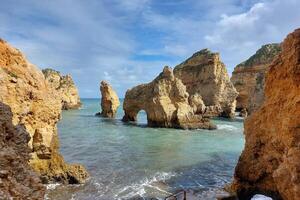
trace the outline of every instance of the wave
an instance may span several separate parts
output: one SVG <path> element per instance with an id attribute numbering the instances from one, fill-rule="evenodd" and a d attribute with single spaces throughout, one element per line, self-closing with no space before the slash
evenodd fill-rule
<path id="1" fill-rule="evenodd" d="M 272 198 L 262 195 L 258 194 L 254 195 L 251 199 L 252 200 L 272 200 Z"/>
<path id="2" fill-rule="evenodd" d="M 47 190 L 53 190 L 61 184 L 57 183 L 54 183 L 52 184 L 47 184 L 46 187 Z"/>
<path id="3" fill-rule="evenodd" d="M 131 185 L 125 187 L 118 192 L 117 193 L 115 196 L 116 199 L 130 199 L 138 196 L 143 198 L 144 197 L 146 193 L 146 189 L 149 188 L 158 192 L 166 195 L 170 195 L 171 193 L 165 190 L 158 186 L 157 185 L 158 183 L 162 183 L 167 180 L 176 175 L 175 173 L 167 172 L 157 172 L 154 176 L 150 178 L 146 178 L 139 182 L 140 183 L 135 183 Z"/>
<path id="4" fill-rule="evenodd" d="M 234 130 L 238 130 L 238 128 L 232 125 L 224 124 L 220 124 L 216 126 L 218 127 L 217 128 L 220 130 L 228 130 L 233 131 Z"/>

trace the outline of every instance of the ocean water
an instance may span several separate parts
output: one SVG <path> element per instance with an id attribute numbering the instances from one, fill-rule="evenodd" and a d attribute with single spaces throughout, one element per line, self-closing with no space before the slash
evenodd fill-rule
<path id="1" fill-rule="evenodd" d="M 108 119 L 96 117 L 95 113 L 100 111 L 100 99 L 82 99 L 83 105 L 80 110 L 63 111 L 62 118 L 58 125 L 60 144 L 60 150 L 67 162 L 84 164 L 92 177 L 84 185 L 48 185 L 46 199 L 82 199 L 87 200 L 92 199 L 103 200 L 126 199 L 163 199 L 173 193 L 182 190 L 192 191 L 201 199 L 215 199 L 215 195 L 223 186 L 231 181 L 235 164 L 244 146 L 243 127 L 243 119 L 237 119 L 233 120 L 219 119 L 212 120 L 217 124 L 218 129 L 213 131 L 205 130 L 184 130 L 146 127 L 146 113 L 141 111 L 138 116 L 138 122 L 128 124 L 121 121 L 123 114 L 121 105 L 116 119 Z"/>

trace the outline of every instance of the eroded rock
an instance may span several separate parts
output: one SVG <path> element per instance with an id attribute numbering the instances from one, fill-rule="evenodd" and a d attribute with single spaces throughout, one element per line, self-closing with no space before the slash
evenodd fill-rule
<path id="1" fill-rule="evenodd" d="M 116 116 L 117 110 L 120 104 L 119 98 L 118 97 L 116 93 L 107 81 L 101 81 L 100 88 L 101 96 L 101 106 L 102 110 L 101 113 L 97 113 L 97 115 L 99 115 L 103 117 L 113 118 Z"/>
<path id="2" fill-rule="evenodd" d="M 125 114 L 123 118 L 124 121 L 137 121 L 137 115 L 140 110 L 144 110 L 147 114 L 148 125 L 154 127 L 165 127 L 176 128 L 191 129 L 196 128 L 213 129 L 216 127 L 208 120 L 210 119 L 204 117 L 200 114 L 195 114 L 193 110 L 199 110 L 189 105 L 189 95 L 186 91 L 186 88 L 181 81 L 181 80 L 175 77 L 171 68 L 165 67 L 162 73 L 160 73 L 151 83 L 139 85 L 127 91 L 126 93 L 123 107 Z M 199 99 L 194 101 L 192 97 L 191 102 L 192 100 L 197 105 L 202 103 Z"/>
<path id="3" fill-rule="evenodd" d="M 78 109 L 81 105 L 80 98 L 78 92 L 78 90 L 71 76 L 69 75 L 64 75 L 66 76 L 61 75 L 58 71 L 48 68 L 47 69 L 43 69 L 42 71 L 48 84 L 56 90 L 61 99 L 62 107 L 63 110 L 76 109 Z"/>
<path id="4" fill-rule="evenodd" d="M 207 116 L 219 116 L 233 118 L 235 117 L 236 98 L 238 94 L 231 82 L 228 75 L 225 65 L 221 62 L 220 58 L 219 53 L 213 53 L 207 49 L 203 49 L 193 55 L 185 61 L 179 65 L 174 68 L 174 73 L 177 78 L 181 79 L 186 88 L 189 95 L 194 95 L 196 94 L 201 96 L 205 105 L 208 107 Z"/>
<path id="5" fill-rule="evenodd" d="M 31 168 L 28 163 L 30 156 L 30 150 L 28 146 L 28 142 L 30 139 L 29 135 L 21 124 L 16 126 L 12 124 L 12 113 L 9 107 L 1 102 L 0 103 L 0 199 L 43 199 L 45 194 L 45 188 L 42 183 L 38 176 Z"/>
<path id="6" fill-rule="evenodd" d="M 247 118 L 245 122 L 245 135 L 246 143 L 235 170 L 235 180 L 233 186 L 241 199 L 249 199 L 255 194 L 264 194 L 275 199 L 297 200 L 300 196 L 300 175 L 299 171 L 300 167 L 300 79 L 300 29 L 296 30 L 287 36 L 282 45 L 282 51 L 271 64 L 266 75 L 265 90 L 265 99 L 261 107 Z"/>
<path id="7" fill-rule="evenodd" d="M 13 125 L 23 124 L 30 137 L 28 144 L 31 154 L 30 164 L 37 173 L 42 177 L 44 182 L 54 182 L 58 181 L 64 183 L 73 183 L 73 180 L 82 180 L 82 176 L 87 176 L 87 172 L 83 170 L 78 171 L 80 176 L 74 176 L 74 165 L 66 164 L 59 152 L 59 147 L 57 131 L 57 123 L 60 118 L 62 106 L 60 96 L 48 83 L 45 79 L 43 73 L 33 65 L 29 63 L 20 51 L 12 47 L 4 41 L 0 39 L 0 101 L 9 106 L 13 114 L 12 119 Z"/>
<path id="8" fill-rule="evenodd" d="M 235 67 L 231 79 L 232 82 L 239 93 L 237 100 L 237 110 L 247 109 L 245 110 L 250 113 L 259 108 L 262 103 L 264 99 L 264 90 L 265 74 L 269 66 L 277 55 L 281 52 L 280 44 L 273 43 L 275 44 L 270 44 L 264 45 L 253 55 L 248 59 Z"/>

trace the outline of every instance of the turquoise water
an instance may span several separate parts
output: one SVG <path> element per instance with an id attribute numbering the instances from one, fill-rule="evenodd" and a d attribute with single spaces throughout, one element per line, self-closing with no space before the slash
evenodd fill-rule
<path id="1" fill-rule="evenodd" d="M 146 127 L 146 113 L 139 112 L 137 124 L 122 123 L 123 112 L 120 106 L 116 119 L 105 119 L 93 115 L 100 110 L 99 99 L 82 99 L 83 106 L 80 110 L 64 111 L 58 126 L 61 148 L 61 152 L 67 162 L 84 164 L 92 177 L 86 184 L 74 186 L 58 186 L 50 185 L 47 196 L 48 199 L 97 199 L 101 200 L 124 199 L 161 199 L 176 191 L 183 189 L 192 190 L 196 192 L 200 199 L 213 199 L 214 192 L 231 181 L 233 170 L 244 144 L 243 131 L 243 120 L 237 119 L 232 121 L 219 119 L 214 121 L 219 128 L 213 131 L 203 130 L 183 130 Z"/>

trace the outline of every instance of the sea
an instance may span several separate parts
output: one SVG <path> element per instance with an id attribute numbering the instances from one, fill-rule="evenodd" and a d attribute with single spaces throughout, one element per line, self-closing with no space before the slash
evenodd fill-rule
<path id="1" fill-rule="evenodd" d="M 211 120 L 217 125 L 217 130 L 185 130 L 165 128 L 155 128 L 147 127 L 147 117 L 145 111 L 139 111 L 137 123 L 125 123 L 121 120 L 124 113 L 120 105 L 115 119 L 108 119 L 95 116 L 97 112 L 101 111 L 100 104 L 100 99 L 82 99 L 83 106 L 78 110 L 62 111 L 62 118 L 58 124 L 58 130 L 60 142 L 60 151 L 67 163 L 79 163 L 84 165 L 90 174 L 90 177 L 85 184 L 77 185 L 69 185 L 51 184 L 47 185 L 47 193 L 44 199 L 55 200 L 116 200 L 163 199 L 172 194 L 182 191 L 188 191 L 201 200 L 207 200 L 214 199 L 223 192 L 223 188 L 232 181 L 234 169 L 240 154 L 244 146 L 243 125 L 243 118 L 238 117 L 232 120 L 221 118 Z"/>

